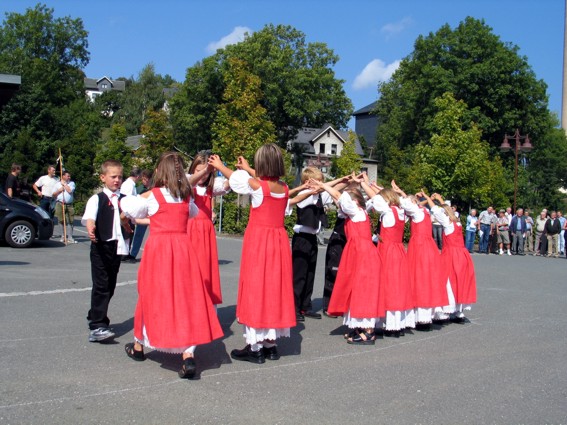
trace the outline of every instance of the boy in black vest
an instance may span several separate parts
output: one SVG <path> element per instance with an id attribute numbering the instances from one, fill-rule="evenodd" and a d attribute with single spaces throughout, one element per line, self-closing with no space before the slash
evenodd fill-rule
<path id="1" fill-rule="evenodd" d="M 314 194 L 296 204 L 297 208 L 297 222 L 294 228 L 294 234 L 292 240 L 292 255 L 294 295 L 297 321 L 304 321 L 306 317 L 320 319 L 322 315 L 312 310 L 311 296 L 313 292 L 318 250 L 317 234 L 321 227 L 321 220 L 324 215 L 324 205 L 331 203 L 331 199 L 327 192 L 319 194 Z M 319 181 L 324 181 L 323 175 L 320 170 L 314 167 L 307 167 L 302 171 L 301 180 L 304 185 L 310 178 Z M 301 191 L 300 195 L 306 191 Z"/>
<path id="2" fill-rule="evenodd" d="M 119 210 L 120 187 L 122 182 L 123 166 L 119 161 L 107 160 L 102 164 L 100 178 L 104 186 L 103 191 L 93 196 L 88 200 L 82 220 L 82 224 L 86 226 L 91 243 L 90 254 L 92 279 L 91 306 L 87 316 L 90 331 L 89 342 L 99 342 L 111 340 L 115 335 L 109 326 L 110 322 L 107 315 L 109 303 L 115 289 L 122 256 L 128 254 L 128 248 L 124 240 L 123 233 L 130 231 L 128 221 Z"/>

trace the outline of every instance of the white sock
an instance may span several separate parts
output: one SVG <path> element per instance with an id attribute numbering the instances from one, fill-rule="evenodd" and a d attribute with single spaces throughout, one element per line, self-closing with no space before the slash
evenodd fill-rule
<path id="1" fill-rule="evenodd" d="M 262 350 L 263 344 L 259 343 L 255 343 L 257 344 L 251 344 L 250 347 L 251 347 L 251 351 L 256 352 L 258 352 L 261 348 Z"/>

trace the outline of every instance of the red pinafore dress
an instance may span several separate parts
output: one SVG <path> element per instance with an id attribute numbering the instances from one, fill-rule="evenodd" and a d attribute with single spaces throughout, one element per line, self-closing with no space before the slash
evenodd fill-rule
<path id="1" fill-rule="evenodd" d="M 407 254 L 409 275 L 416 308 L 431 308 L 445 306 L 449 303 L 446 286 L 446 282 L 441 265 L 441 257 L 437 246 L 432 237 L 432 225 L 431 218 L 428 212 L 424 211 L 424 219 L 418 223 L 411 221 L 411 237 L 408 246 Z"/>
<path id="2" fill-rule="evenodd" d="M 385 307 L 387 311 L 403 311 L 413 309 L 415 306 L 409 278 L 407 256 L 403 244 L 403 240 L 405 221 L 399 218 L 398 208 L 394 206 L 391 207 L 395 220 L 395 224 L 391 227 L 382 226 L 380 232 L 380 237 L 381 241 L 378 244 L 378 249 L 382 262 L 382 266 L 380 276 L 380 282 L 383 287 L 385 298 Z"/>
<path id="3" fill-rule="evenodd" d="M 381 268 L 381 260 L 377 250 L 372 242 L 370 222 L 367 215 L 365 222 L 354 222 L 348 217 L 345 222 L 345 232 L 347 239 L 341 258 L 333 291 L 328 308 L 328 312 L 333 315 L 344 315 L 350 311 L 350 317 L 360 319 L 371 319 L 385 316 L 384 296 L 381 291 L 381 285 L 379 278 Z"/>
<path id="4" fill-rule="evenodd" d="M 211 192 L 208 187 L 204 196 L 197 195 L 196 190 L 193 191 L 194 201 L 199 209 L 198 215 L 188 220 L 187 227 L 187 233 L 189 234 L 191 247 L 198 261 L 201 271 L 204 283 L 209 291 L 213 304 L 222 304 L 222 294 L 220 280 L 217 243 L 215 230 L 212 222 L 211 197 Z"/>
<path id="5" fill-rule="evenodd" d="M 292 277 L 292 267 L 290 241 L 284 226 L 284 219 L 288 198 L 288 187 L 285 188 L 285 197 L 280 198 L 272 197 L 267 181 L 260 180 L 263 196 L 262 204 L 257 207 L 251 207 L 249 221 L 244 235 L 238 293 L 236 315 L 238 322 L 247 326 L 258 329 L 263 328 L 273 329 L 294 327 L 296 322 Z"/>
<path id="6" fill-rule="evenodd" d="M 474 267 L 470 254 L 464 245 L 464 241 L 462 233 L 462 226 L 452 223 L 454 230 L 451 234 L 447 235 L 443 232 L 443 245 L 441 255 L 445 283 L 449 279 L 455 300 L 455 304 L 471 304 L 476 303 L 476 279 Z"/>
<path id="7" fill-rule="evenodd" d="M 138 299 L 134 320 L 134 335 L 138 341 L 145 341 L 152 347 L 158 349 L 175 349 L 208 343 L 224 335 L 208 291 L 204 285 L 199 267 L 191 249 L 186 227 L 189 213 L 188 200 L 180 203 L 167 203 L 160 189 L 155 187 L 152 192 L 159 204 L 159 209 L 151 218 L 151 231 L 146 243 L 138 274 Z"/>

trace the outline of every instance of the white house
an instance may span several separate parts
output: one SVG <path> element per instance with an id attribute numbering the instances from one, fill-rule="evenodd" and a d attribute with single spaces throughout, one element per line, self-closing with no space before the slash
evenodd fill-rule
<path id="1" fill-rule="evenodd" d="M 84 78 L 84 85 L 87 98 L 92 102 L 99 96 L 108 91 L 114 90 L 123 92 L 125 89 L 126 82 L 121 80 L 112 80 L 105 76 L 97 80 L 92 78 Z"/>
<path id="2" fill-rule="evenodd" d="M 331 124 L 327 124 L 320 128 L 305 128 L 301 129 L 295 138 L 288 142 L 288 149 L 292 150 L 293 147 L 301 149 L 303 153 L 303 167 L 310 166 L 314 166 L 320 169 L 324 175 L 329 176 L 332 160 L 335 157 L 340 156 L 345 142 L 349 141 L 349 135 L 348 131 L 337 130 Z M 377 177 L 377 161 L 368 158 L 364 158 L 364 154 L 357 136 L 355 139 L 355 152 L 361 156 L 363 163 L 363 167 L 361 171 L 366 171 L 371 181 L 375 181 Z M 298 170 L 299 174 L 302 171 Z"/>

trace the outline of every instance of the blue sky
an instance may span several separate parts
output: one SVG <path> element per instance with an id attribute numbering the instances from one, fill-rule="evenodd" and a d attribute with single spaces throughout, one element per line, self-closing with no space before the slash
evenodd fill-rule
<path id="1" fill-rule="evenodd" d="M 213 52 L 215 48 L 239 40 L 244 31 L 258 31 L 268 23 L 291 25 L 305 34 L 308 42 L 324 42 L 341 58 L 335 68 L 336 77 L 345 81 L 344 88 L 357 110 L 377 99 L 377 82 L 389 78 L 401 59 L 411 53 L 416 37 L 434 32 L 447 23 L 453 28 L 468 16 L 483 19 L 502 40 L 519 46 L 521 55 L 526 56 L 537 77 L 547 82 L 550 110 L 560 115 L 561 103 L 564 23 L 565 19 L 565 0 L 327 0 L 323 1 L 305 0 L 227 0 L 217 1 L 163 0 L 159 1 L 135 0 L 53 0 L 43 2 L 54 9 L 56 16 L 81 17 L 89 34 L 90 63 L 85 70 L 88 77 L 135 77 L 146 64 L 153 62 L 159 74 L 168 74 L 183 82 L 186 69 Z M 0 0 L 0 10 L 3 21 L 5 12 L 23 12 L 38 2 L 28 0 Z"/>

